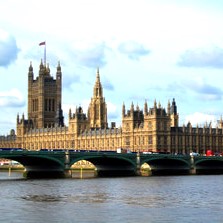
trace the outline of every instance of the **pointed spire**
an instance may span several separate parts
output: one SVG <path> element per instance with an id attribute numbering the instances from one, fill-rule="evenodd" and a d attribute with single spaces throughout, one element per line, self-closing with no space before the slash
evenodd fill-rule
<path id="1" fill-rule="evenodd" d="M 69 119 L 71 119 L 71 107 L 69 110 Z"/>
<path id="2" fill-rule="evenodd" d="M 134 105 L 132 101 L 131 108 L 131 112 L 134 112 Z"/>
<path id="3" fill-rule="evenodd" d="M 61 69 L 60 61 L 58 61 L 57 70 L 56 74 L 57 78 L 57 79 L 61 79 L 62 74 Z"/>
<path id="4" fill-rule="evenodd" d="M 99 80 L 100 82 L 100 80 L 99 67 L 97 67 L 97 80 Z"/>
<path id="5" fill-rule="evenodd" d="M 61 68 L 60 61 L 58 61 L 57 70 L 57 72 L 61 71 Z"/>
<path id="6" fill-rule="evenodd" d="M 154 103 L 154 108 L 157 108 L 157 103 L 155 98 Z"/>
<path id="7" fill-rule="evenodd" d="M 102 98 L 103 96 L 103 91 L 102 86 L 100 80 L 99 68 L 97 68 L 96 79 L 95 85 L 94 88 L 94 95 L 93 93 L 94 97 L 98 98 Z"/>
<path id="8" fill-rule="evenodd" d="M 125 116 L 125 111 L 126 113 L 125 106 L 124 102 L 123 101 L 122 111 L 122 115 Z"/>
<path id="9" fill-rule="evenodd" d="M 19 113 L 17 113 L 17 124 L 19 124 Z"/>
<path id="10" fill-rule="evenodd" d="M 42 59 L 41 60 L 39 67 L 39 75 L 44 75 L 45 71 L 45 67 L 44 67 Z"/>
<path id="11" fill-rule="evenodd" d="M 46 72 L 47 75 L 51 74 L 50 73 L 49 63 L 47 63 Z"/>
<path id="12" fill-rule="evenodd" d="M 170 115 L 170 109 L 171 111 L 170 105 L 170 101 L 168 100 L 167 110 L 167 114 Z"/>
<path id="13" fill-rule="evenodd" d="M 34 76 L 33 72 L 33 68 L 31 60 L 30 63 L 28 75 L 29 80 L 33 81 L 31 80 L 33 80 L 33 74 Z"/>
<path id="14" fill-rule="evenodd" d="M 148 114 L 148 109 L 147 100 L 145 100 L 144 107 L 144 113 L 147 114 Z"/>
<path id="15" fill-rule="evenodd" d="M 32 60 L 31 62 L 30 60 L 29 72 L 33 72 Z"/>

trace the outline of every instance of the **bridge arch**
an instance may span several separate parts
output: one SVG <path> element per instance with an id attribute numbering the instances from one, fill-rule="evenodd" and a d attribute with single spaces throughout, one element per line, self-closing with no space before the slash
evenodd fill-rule
<path id="1" fill-rule="evenodd" d="M 136 163 L 132 160 L 127 157 L 121 155 L 117 157 L 117 154 L 113 155 L 103 154 L 95 154 L 89 153 L 83 154 L 83 153 L 79 156 L 73 156 L 73 158 L 71 154 L 70 161 L 70 166 L 71 166 L 75 163 L 81 160 L 86 160 L 90 162 L 96 167 L 97 175 L 100 176 L 104 177 L 109 176 L 132 176 L 136 175 Z M 79 154 L 74 154 L 77 155 Z"/>
<path id="2" fill-rule="evenodd" d="M 196 174 L 223 174 L 223 159 L 220 157 L 203 157 L 205 158 L 200 158 L 196 159 L 194 163 L 196 171 Z"/>
<path id="3" fill-rule="evenodd" d="M 179 175 L 185 174 L 189 174 L 190 172 L 190 166 L 191 166 L 189 161 L 184 159 L 181 159 L 173 157 L 156 156 L 151 156 L 151 157 L 144 159 L 142 163 L 141 162 L 141 166 L 146 163 L 147 165 L 148 163 L 151 174 L 150 172 L 151 175 L 176 175 L 181 174 Z"/>
<path id="4" fill-rule="evenodd" d="M 6 153 L 1 153 L 0 158 L 3 158 L 13 160 L 18 162 L 24 166 L 25 168 L 25 177 L 30 178 L 45 178 L 45 177 L 49 178 L 62 177 L 64 174 L 64 164 L 63 160 L 57 157 L 49 156 L 46 154 L 35 152 L 31 154 L 27 155 L 26 152 L 11 152 Z"/>

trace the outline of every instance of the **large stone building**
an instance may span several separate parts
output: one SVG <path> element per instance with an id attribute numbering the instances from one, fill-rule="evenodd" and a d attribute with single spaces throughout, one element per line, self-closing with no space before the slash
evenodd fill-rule
<path id="1" fill-rule="evenodd" d="M 77 107 L 75 111 L 69 110 L 69 115 L 68 126 L 64 126 L 64 120 L 62 108 L 62 91 L 61 87 L 62 81 L 61 65 L 58 63 L 55 80 L 51 74 L 49 67 L 41 62 L 39 69 L 39 75 L 34 80 L 34 76 L 32 64 L 30 64 L 28 72 L 28 116 L 27 120 L 23 114 L 21 118 L 18 114 L 16 131 L 11 130 L 10 135 L 0 137 L 0 147 L 23 148 L 30 150 L 51 149 L 66 149 L 104 151 L 116 151 L 117 148 L 124 148 L 129 149 L 134 152 L 141 151 L 146 151 L 178 153 L 188 154 L 193 151 L 200 153 L 205 153 L 205 151 L 211 149 L 216 152 L 222 152 L 223 144 L 223 123 L 222 118 L 219 122 L 217 127 L 213 128 L 211 124 L 200 127 L 193 127 L 189 122 L 187 125 L 179 126 L 179 116 L 177 112 L 177 106 L 174 98 L 170 104 L 168 101 L 167 110 L 155 101 L 150 109 L 145 101 L 143 110 L 133 104 L 127 110 L 124 103 L 122 107 L 122 126 L 117 129 L 114 121 L 109 128 L 107 120 L 107 107 L 103 93 L 103 88 L 100 79 L 99 69 L 97 70 L 96 79 L 93 91 L 93 95 L 86 114 L 81 107 Z"/>

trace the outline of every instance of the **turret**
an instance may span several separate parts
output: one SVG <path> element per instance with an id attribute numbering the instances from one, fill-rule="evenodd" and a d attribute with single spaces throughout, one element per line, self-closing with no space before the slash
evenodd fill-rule
<path id="1" fill-rule="evenodd" d="M 168 100 L 167 113 L 169 116 L 170 114 L 170 101 Z"/>
<path id="2" fill-rule="evenodd" d="M 44 75 L 45 75 L 46 68 L 45 67 L 43 64 L 42 60 L 41 58 L 41 62 L 39 66 L 39 75 L 40 77 Z"/>
<path id="3" fill-rule="evenodd" d="M 93 91 L 93 96 L 91 99 L 91 101 L 88 110 L 88 116 L 90 124 L 90 128 L 107 128 L 107 106 L 105 100 L 105 99 L 103 96 L 103 89 L 100 81 L 99 68 L 97 70 L 96 79 Z"/>
<path id="4" fill-rule="evenodd" d="M 29 81 L 33 81 L 33 75 L 34 77 L 33 71 L 32 62 L 30 62 L 29 70 L 28 75 L 28 79 Z"/>
<path id="5" fill-rule="evenodd" d="M 64 121 L 63 110 L 61 109 L 61 105 L 60 103 L 57 109 L 56 118 L 56 126 L 63 127 L 64 127 Z"/>
<path id="6" fill-rule="evenodd" d="M 154 103 L 154 109 L 157 109 L 157 103 L 155 98 Z"/>
<path id="7" fill-rule="evenodd" d="M 176 103 L 174 97 L 173 99 L 170 111 L 171 114 L 177 115 L 177 108 Z"/>
<path id="8" fill-rule="evenodd" d="M 61 69 L 60 62 L 58 62 L 57 70 L 56 75 L 57 79 L 61 79 L 62 74 Z"/>
<path id="9" fill-rule="evenodd" d="M 123 101 L 122 110 L 122 116 L 124 117 L 126 112 L 125 105 Z"/>
<path id="10" fill-rule="evenodd" d="M 134 112 L 134 106 L 133 102 L 132 102 L 130 110 L 131 114 L 135 113 Z"/>
<path id="11" fill-rule="evenodd" d="M 170 108 L 171 125 L 173 127 L 178 127 L 178 123 L 179 117 L 177 113 L 177 108 L 176 103 L 174 97 L 172 103 L 172 104 Z"/>
<path id="12" fill-rule="evenodd" d="M 147 101 L 145 99 L 144 108 L 144 114 L 147 115 L 148 113 L 148 108 Z"/>

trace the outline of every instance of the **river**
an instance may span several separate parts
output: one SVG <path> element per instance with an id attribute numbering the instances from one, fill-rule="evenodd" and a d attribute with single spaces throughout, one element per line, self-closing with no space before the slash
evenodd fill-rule
<path id="1" fill-rule="evenodd" d="M 178 223 L 205 223 L 203 222 L 219 223 L 223 223 L 223 197 L 222 193 L 223 181 L 223 175 L 177 176 L 141 177 L 105 178 L 73 179 L 60 179 L 28 180 L 21 178 L 21 173 L 12 173 L 9 177 L 7 172 L 0 172 L 0 216 L 1 222 L 14 223 L 71 223 L 75 222 L 82 223 L 156 223 L 161 222 Z"/>

